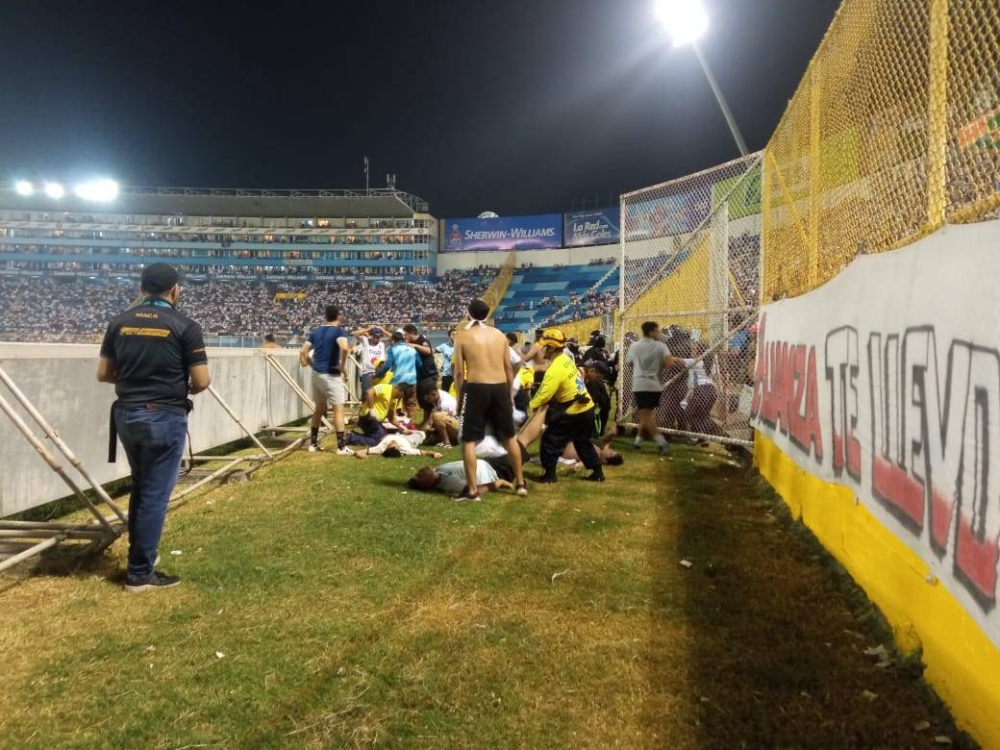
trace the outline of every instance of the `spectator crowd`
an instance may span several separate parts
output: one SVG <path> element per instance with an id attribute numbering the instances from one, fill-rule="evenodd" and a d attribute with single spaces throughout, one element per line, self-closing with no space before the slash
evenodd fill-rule
<path id="1" fill-rule="evenodd" d="M 259 338 L 271 332 L 286 338 L 304 333 L 318 321 L 326 304 L 338 304 L 344 311 L 346 319 L 358 324 L 406 318 L 418 323 L 453 323 L 463 318 L 467 300 L 484 294 L 495 276 L 495 268 L 470 271 L 452 271 L 429 283 L 358 281 L 298 284 L 228 281 L 194 283 L 184 289 L 179 308 L 200 323 L 207 336 L 242 336 Z M 69 279 L 46 276 L 0 276 L 0 341 L 89 342 L 102 334 L 109 320 L 137 300 L 138 290 L 135 281 L 108 279 Z"/>

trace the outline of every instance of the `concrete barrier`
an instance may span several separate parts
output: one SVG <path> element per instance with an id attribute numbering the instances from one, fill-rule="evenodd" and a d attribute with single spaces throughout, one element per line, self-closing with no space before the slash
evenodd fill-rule
<path id="1" fill-rule="evenodd" d="M 99 349 L 96 345 L 0 344 L 0 364 L 88 468 L 98 482 L 104 483 L 130 475 L 123 451 L 119 449 L 117 464 L 108 464 L 109 408 L 115 397 L 113 386 L 96 382 L 96 367 Z M 291 389 L 265 361 L 260 350 L 209 349 L 209 365 L 214 388 L 250 430 L 259 431 L 265 427 L 285 424 L 308 415 L 308 410 Z M 71 494 L 65 483 L 55 475 L 5 416 L 0 413 L 0 519 Z M 243 431 L 208 393 L 194 396 L 195 408 L 188 425 L 195 453 L 245 437 Z M 299 367 L 295 351 L 270 351 L 309 394 L 309 371 Z M 34 429 L 35 424 L 4 388 L 4 395 Z M 44 439 L 40 428 L 35 432 Z"/>

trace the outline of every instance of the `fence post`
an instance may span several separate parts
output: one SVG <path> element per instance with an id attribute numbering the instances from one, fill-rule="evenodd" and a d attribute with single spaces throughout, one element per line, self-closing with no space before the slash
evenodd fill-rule
<path id="1" fill-rule="evenodd" d="M 822 191 L 822 161 L 820 109 L 821 105 L 820 70 L 820 63 L 818 58 L 812 61 L 807 75 L 809 91 L 810 111 L 810 159 L 808 259 L 808 289 L 814 289 L 819 283 L 820 225 L 820 203 Z"/>
<path id="2" fill-rule="evenodd" d="M 947 195 L 947 182 L 946 178 L 948 135 L 947 113 L 948 99 L 949 0 L 932 0 L 930 14 L 929 104 L 928 119 L 928 200 L 927 231 L 933 231 L 944 225 L 946 217 Z"/>

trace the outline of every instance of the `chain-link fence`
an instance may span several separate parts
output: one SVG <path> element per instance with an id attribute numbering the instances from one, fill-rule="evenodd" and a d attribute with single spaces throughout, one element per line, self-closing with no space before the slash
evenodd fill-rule
<path id="1" fill-rule="evenodd" d="M 845 0 L 767 147 L 764 165 L 764 248 L 763 294 L 765 301 L 801 294 L 833 277 L 858 254 L 881 252 L 906 245 L 949 222 L 976 221 L 1000 209 L 1000 5 L 994 0 Z"/>
<path id="2" fill-rule="evenodd" d="M 753 338 L 759 297 L 761 158 L 758 153 L 697 174 L 621 196 L 622 219 L 620 317 L 617 329 L 622 366 L 618 385 L 619 423 L 634 425 L 633 369 L 626 364 L 629 345 L 641 336 L 643 322 L 656 321 L 672 355 L 681 361 L 668 370 L 656 419 L 662 430 L 689 438 L 750 445 L 749 413 L 752 377 Z"/>

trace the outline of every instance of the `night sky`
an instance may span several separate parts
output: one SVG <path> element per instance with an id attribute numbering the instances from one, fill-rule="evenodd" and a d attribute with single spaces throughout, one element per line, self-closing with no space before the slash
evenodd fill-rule
<path id="1" fill-rule="evenodd" d="M 371 156 L 372 187 L 383 186 L 386 171 L 398 174 L 397 186 L 427 199 L 437 217 L 472 215 L 488 209 L 504 215 L 563 211 L 626 191 L 702 169 L 739 155 L 691 49 L 673 49 L 653 15 L 652 0 L 539 0 L 394 2 L 363 0 L 353 2 L 103 1 L 4 0 L 0 8 L 0 180 L 46 177 L 68 181 L 100 173 L 129 185 L 274 188 L 363 187 L 362 156 Z M 702 46 L 752 150 L 764 146 L 834 14 L 839 0 L 704 0 L 713 23 Z"/>

